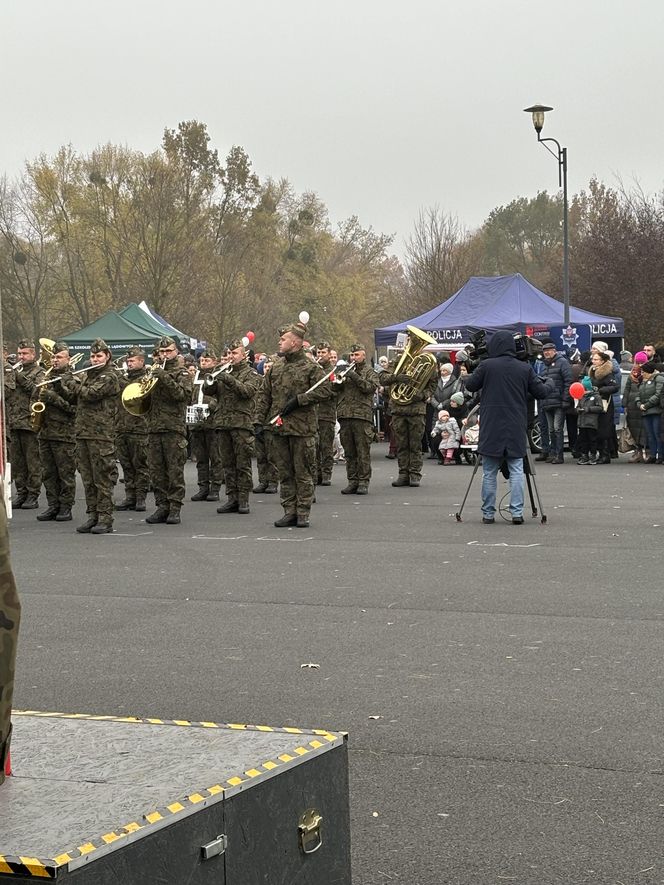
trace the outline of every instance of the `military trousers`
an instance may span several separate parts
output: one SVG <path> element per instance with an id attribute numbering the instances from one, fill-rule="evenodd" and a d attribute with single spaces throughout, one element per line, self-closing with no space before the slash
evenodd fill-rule
<path id="1" fill-rule="evenodd" d="M 315 440 L 313 436 L 307 437 L 289 436 L 272 433 L 272 449 L 279 476 L 281 501 L 285 514 L 309 515 L 314 495 L 316 464 L 315 457 Z"/>
<path id="2" fill-rule="evenodd" d="M 44 439 L 39 437 L 39 452 L 42 470 L 42 478 L 49 507 L 71 506 L 74 504 L 76 487 L 75 475 L 76 469 L 76 454 L 74 441 Z"/>
<path id="3" fill-rule="evenodd" d="M 6 512 L 3 497 L 0 501 L 0 785 L 4 779 L 4 763 L 7 750 L 11 725 L 11 714 L 15 674 L 15 664 L 21 611 L 19 598 L 11 566 Z"/>
<path id="4" fill-rule="evenodd" d="M 374 428 L 373 423 L 357 418 L 340 418 L 340 439 L 345 453 L 347 477 L 349 484 L 368 484 L 371 477 L 371 446 L 374 436 Z"/>
<path id="5" fill-rule="evenodd" d="M 422 441 L 425 423 L 425 414 L 411 416 L 394 414 L 391 419 L 395 437 L 399 473 L 399 477 L 406 477 L 410 480 L 421 480 L 423 462 Z"/>
<path id="6" fill-rule="evenodd" d="M 193 457 L 196 463 L 198 486 L 207 486 L 215 491 L 220 489 L 224 476 L 224 470 L 222 464 L 220 436 L 220 431 L 213 428 L 204 428 L 198 429 L 191 427 L 191 448 Z"/>
<path id="7" fill-rule="evenodd" d="M 185 491 L 184 467 L 187 459 L 187 441 L 185 435 L 174 431 L 165 431 L 150 433 L 148 439 L 148 459 L 150 478 L 153 488 L 157 507 L 161 509 L 179 511 L 184 501 Z"/>
<path id="8" fill-rule="evenodd" d="M 320 420 L 318 426 L 317 455 L 317 472 L 319 480 L 327 480 L 331 479 L 334 462 L 334 447 L 335 425 L 335 421 L 324 421 Z"/>
<path id="9" fill-rule="evenodd" d="M 277 484 L 278 480 L 278 472 L 271 453 L 272 433 L 265 430 L 260 431 L 260 427 L 255 436 L 255 451 L 257 464 L 258 480 L 259 484 L 268 484 L 272 483 Z"/>
<path id="10" fill-rule="evenodd" d="M 83 483 L 86 502 L 86 511 L 91 518 L 96 518 L 99 523 L 111 525 L 113 521 L 114 504 L 113 499 L 113 482 L 112 477 L 115 464 L 115 445 L 113 441 L 92 439 L 80 439 L 76 440 L 76 455 L 77 467 Z"/>
<path id="11" fill-rule="evenodd" d="M 12 478 L 15 483 L 18 496 L 29 495 L 39 496 L 41 487 L 41 464 L 39 454 L 39 447 L 37 434 L 30 430 L 12 429 L 11 434 L 10 460 L 12 467 Z"/>
<path id="12" fill-rule="evenodd" d="M 147 434 L 123 432 L 117 435 L 116 442 L 116 453 L 122 467 L 125 483 L 125 497 L 130 500 L 136 500 L 137 495 L 145 497 L 148 491 L 149 485 L 148 456 L 148 443 Z"/>
<path id="13" fill-rule="evenodd" d="M 252 487 L 252 459 L 254 448 L 254 435 L 253 430 L 239 428 L 219 429 L 221 454 L 227 497 L 232 500 L 236 500 L 240 497 L 246 499 Z"/>

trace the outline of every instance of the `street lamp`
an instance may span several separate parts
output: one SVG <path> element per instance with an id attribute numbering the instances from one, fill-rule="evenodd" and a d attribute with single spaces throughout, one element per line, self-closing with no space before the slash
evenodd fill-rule
<path id="1" fill-rule="evenodd" d="M 559 185 L 563 190 L 563 295 L 564 315 L 563 322 L 566 327 L 570 320 L 569 276 L 569 253 L 568 220 L 567 167 L 567 148 L 563 148 L 555 138 L 541 138 L 541 132 L 544 125 L 545 113 L 554 109 L 550 107 L 541 105 L 535 105 L 523 110 L 532 115 L 533 124 L 537 134 L 537 140 L 557 159 L 559 174 Z M 547 142 L 555 144 L 557 151 L 553 150 L 548 146 Z"/>

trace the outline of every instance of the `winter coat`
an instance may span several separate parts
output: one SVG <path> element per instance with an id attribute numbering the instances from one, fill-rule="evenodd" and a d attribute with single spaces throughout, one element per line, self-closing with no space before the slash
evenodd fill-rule
<path id="1" fill-rule="evenodd" d="M 538 378 L 529 362 L 516 359 L 516 349 L 513 335 L 506 331 L 497 331 L 491 338 L 488 344 L 489 357 L 479 364 L 465 382 L 466 390 L 473 392 L 481 390 L 480 411 L 480 432 L 478 450 L 480 454 L 498 458 L 506 457 L 513 458 L 525 457 L 527 449 L 527 403 L 529 394 L 536 399 L 543 399 L 552 389 L 553 383 Z"/>
<path id="2" fill-rule="evenodd" d="M 600 416 L 604 411 L 602 398 L 597 390 L 589 390 L 577 403 L 578 429 L 586 428 L 597 429 L 599 425 L 599 420 Z"/>
<path id="3" fill-rule="evenodd" d="M 269 373 L 265 378 L 263 387 L 257 395 L 256 424 L 268 425 L 271 419 L 277 416 L 291 398 L 297 397 L 298 406 L 295 410 L 283 417 L 280 424 L 271 425 L 270 429 L 284 436 L 311 437 L 317 433 L 317 418 L 315 404 L 325 400 L 335 393 L 330 380 L 325 381 L 309 394 L 305 392 L 324 376 L 319 366 L 307 357 L 302 349 L 285 355 L 275 361 Z"/>
<path id="4" fill-rule="evenodd" d="M 432 437 L 437 437 L 440 441 L 439 449 L 445 450 L 458 448 L 460 444 L 461 433 L 456 420 L 450 417 L 447 421 L 438 420 L 435 424 L 432 431 Z"/>
<path id="5" fill-rule="evenodd" d="M 591 365 L 588 371 L 588 376 L 592 379 L 593 386 L 597 388 L 607 408 L 599 415 L 598 430 L 598 440 L 609 440 L 615 437 L 613 396 L 619 389 L 619 383 L 615 381 L 612 361 L 610 360 L 596 367 Z"/>
<path id="6" fill-rule="evenodd" d="M 346 374 L 338 390 L 337 397 L 336 412 L 338 420 L 355 418 L 373 423 L 373 408 L 374 394 L 379 383 L 378 376 L 371 366 L 366 362 L 357 365 Z"/>
<path id="7" fill-rule="evenodd" d="M 457 392 L 463 392 L 463 387 L 460 379 L 450 375 L 444 384 L 442 376 L 438 380 L 436 389 L 433 395 L 431 404 L 436 412 L 443 410 L 449 411 L 450 405 L 450 399 L 453 394 Z"/>
<path id="8" fill-rule="evenodd" d="M 626 381 L 622 401 L 622 405 L 625 412 L 627 426 L 636 444 L 641 447 L 647 446 L 647 436 L 643 422 L 643 413 L 640 408 L 640 387 L 643 382 L 643 377 L 639 374 L 638 378 L 631 373 Z"/>
<path id="9" fill-rule="evenodd" d="M 553 388 L 540 404 L 541 409 L 545 410 L 561 408 L 566 402 L 566 395 L 568 395 L 570 385 L 572 381 L 572 371 L 570 363 L 562 353 L 557 352 L 551 361 L 546 360 L 542 363 L 544 367 L 540 376 L 544 380 L 550 380 L 553 384 Z"/>
<path id="10" fill-rule="evenodd" d="M 662 413 L 662 394 L 664 387 L 664 376 L 661 372 L 655 371 L 648 380 L 643 379 L 639 387 L 639 400 L 640 404 L 645 404 L 647 408 L 641 411 L 642 415 L 654 415 Z"/>

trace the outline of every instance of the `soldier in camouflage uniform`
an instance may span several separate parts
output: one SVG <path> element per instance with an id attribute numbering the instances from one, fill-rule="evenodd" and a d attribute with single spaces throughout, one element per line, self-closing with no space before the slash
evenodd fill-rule
<path id="1" fill-rule="evenodd" d="M 353 368 L 346 372 L 337 395 L 337 413 L 341 429 L 340 433 L 341 443 L 344 447 L 348 485 L 340 492 L 346 495 L 350 494 L 367 495 L 371 473 L 371 444 L 374 438 L 373 409 L 373 397 L 379 382 L 378 377 L 366 360 L 366 351 L 361 344 L 353 344 L 350 349 L 350 357 Z"/>
<path id="2" fill-rule="evenodd" d="M 75 530 L 80 533 L 103 534 L 113 532 L 113 469 L 115 462 L 115 426 L 118 396 L 120 388 L 118 373 L 111 362 L 111 351 L 103 339 L 95 339 L 90 348 L 90 369 L 84 374 L 64 376 L 60 384 L 65 400 L 76 404 L 75 428 L 77 465 L 84 487 L 88 519 Z"/>
<path id="3" fill-rule="evenodd" d="M 217 406 L 217 400 L 210 386 L 205 383 L 205 375 L 212 374 L 217 364 L 217 358 L 213 350 L 207 349 L 200 354 L 199 359 L 200 368 L 196 371 L 193 381 L 192 405 L 208 405 L 209 412 L 207 416 L 195 424 L 189 426 L 192 454 L 196 462 L 198 486 L 198 492 L 191 496 L 191 501 L 219 501 L 219 494 L 224 476 L 221 455 L 220 432 L 214 425 L 214 417 Z"/>
<path id="4" fill-rule="evenodd" d="M 36 516 L 39 521 L 71 521 L 76 488 L 76 456 L 74 422 L 77 408 L 65 398 L 61 385 L 62 379 L 71 377 L 69 348 L 65 342 L 55 342 L 48 378 L 52 382 L 36 389 L 35 401 L 39 400 L 46 406 L 40 415 L 40 428 L 38 432 L 42 476 L 47 498 L 47 509 Z"/>
<path id="5" fill-rule="evenodd" d="M 159 359 L 163 361 L 163 366 L 158 364 L 152 370 L 152 377 L 158 380 L 151 393 L 151 407 L 148 414 L 149 444 L 148 454 L 150 477 L 155 494 L 156 510 L 145 521 L 150 524 L 166 523 L 172 526 L 181 522 L 181 508 L 184 502 L 185 490 L 184 467 L 187 459 L 186 408 L 192 399 L 193 379 L 185 367 L 180 365 L 178 357 L 178 346 L 173 338 L 166 336 L 159 340 Z"/>
<path id="6" fill-rule="evenodd" d="M 260 425 L 255 417 L 254 422 L 255 448 L 258 477 L 258 484 L 252 489 L 253 493 L 277 494 L 278 488 L 278 472 L 271 453 L 271 427 Z M 263 363 L 263 375 L 259 376 L 259 390 L 264 386 L 267 377 L 275 359 L 279 358 L 277 354 L 273 354 Z M 255 401 L 256 409 L 258 406 L 258 396 Z"/>
<path id="7" fill-rule="evenodd" d="M 0 496 L 0 786 L 4 780 L 5 764 L 8 753 L 11 733 L 11 714 L 15 673 L 15 665 L 21 609 L 10 560 L 6 510 L 3 496 Z"/>
<path id="8" fill-rule="evenodd" d="M 146 509 L 146 497 L 149 486 L 148 457 L 147 452 L 148 428 L 146 415 L 135 415 L 122 406 L 121 396 L 117 407 L 116 435 L 116 453 L 122 467 L 125 484 L 125 499 L 114 507 L 119 511 L 132 510 L 143 513 Z M 147 375 L 144 350 L 139 347 L 131 347 L 126 356 L 127 372 L 119 376 L 121 393 L 129 384 L 138 382 Z"/>
<path id="9" fill-rule="evenodd" d="M 427 400 L 434 394 L 438 380 L 435 366 L 422 393 L 415 395 L 409 403 L 399 403 L 390 397 L 390 409 L 396 443 L 399 474 L 396 480 L 392 482 L 392 486 L 399 487 L 403 486 L 418 487 L 421 480 L 423 460 L 422 443 L 425 425 Z M 387 389 L 399 383 L 411 383 L 411 377 L 405 373 L 395 374 L 394 366 L 390 366 L 387 370 L 379 374 L 379 384 Z"/>
<path id="10" fill-rule="evenodd" d="M 227 502 L 216 509 L 218 513 L 249 513 L 249 493 L 252 487 L 252 458 L 254 447 L 254 436 L 253 427 L 255 407 L 254 401 L 261 379 L 247 361 L 247 354 L 242 341 L 236 338 L 228 345 L 231 369 L 218 375 L 208 389 L 211 394 L 217 398 L 218 405 L 213 418 L 215 428 L 219 431 L 222 462 L 226 487 Z"/>
<path id="11" fill-rule="evenodd" d="M 326 381 L 309 394 L 305 392 L 323 377 L 319 366 L 308 358 L 303 349 L 306 327 L 299 322 L 286 327 L 280 334 L 279 351 L 283 358 L 274 363 L 258 396 L 257 420 L 259 424 L 266 425 L 273 417 L 280 416 L 272 434 L 272 450 L 279 474 L 281 497 L 285 515 L 274 523 L 277 527 L 296 526 L 305 528 L 309 526 L 310 510 L 313 501 L 316 471 L 315 439 L 317 426 L 315 404 L 329 398 L 333 393 L 332 384 Z"/>
<path id="12" fill-rule="evenodd" d="M 337 417 L 337 401 L 335 397 L 330 398 L 318 404 L 317 474 L 317 483 L 323 486 L 330 486 L 334 462 L 334 444 L 335 428 Z M 331 350 L 329 342 L 324 341 L 317 344 L 317 361 L 323 372 L 328 374 L 333 371 L 334 365 L 331 359 Z"/>
<path id="13" fill-rule="evenodd" d="M 18 343 L 18 358 L 23 368 L 12 372 L 16 388 L 6 390 L 9 421 L 11 433 L 10 461 L 12 465 L 12 478 L 16 486 L 16 495 L 12 502 L 12 506 L 17 509 L 37 509 L 41 484 L 41 468 L 37 435 L 32 427 L 30 404 L 38 382 L 43 380 L 44 372 L 36 360 L 35 342 L 23 340 Z"/>

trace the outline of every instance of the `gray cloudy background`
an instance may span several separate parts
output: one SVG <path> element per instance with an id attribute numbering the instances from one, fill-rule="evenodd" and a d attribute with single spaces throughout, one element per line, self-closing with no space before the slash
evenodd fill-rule
<path id="1" fill-rule="evenodd" d="M 205 122 L 222 159 L 233 143 L 245 147 L 261 179 L 287 177 L 298 191 L 313 190 L 327 203 L 333 223 L 355 213 L 363 225 L 395 235 L 395 251 L 400 252 L 419 210 L 436 204 L 471 228 L 479 225 L 492 208 L 543 189 L 556 192 L 557 164 L 537 142 L 530 118 L 521 109 L 537 102 L 555 106 L 543 131 L 568 147 L 570 194 L 585 187 L 593 174 L 615 187 L 619 175 L 628 186 L 636 179 L 647 193 L 662 189 L 661 149 L 663 124 L 658 98 L 663 75 L 664 4 L 659 0 L 563 0 L 559 2 L 409 0 L 341 0 L 325 4 L 311 0 L 212 2 L 208 0 L 100 3 L 77 0 L 25 3 L 12 0 L 2 6 L 3 135 L 0 141 L 0 170 L 11 178 L 20 172 L 24 160 L 68 143 L 84 153 L 110 140 L 148 153 L 159 146 L 164 128 L 192 118 Z"/>

